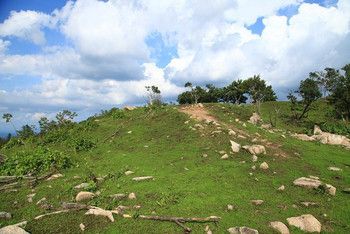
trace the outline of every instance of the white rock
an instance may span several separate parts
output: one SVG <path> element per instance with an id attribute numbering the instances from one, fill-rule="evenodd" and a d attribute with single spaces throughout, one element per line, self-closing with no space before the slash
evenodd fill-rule
<path id="1" fill-rule="evenodd" d="M 126 198 L 127 196 L 128 195 L 121 193 L 117 193 L 119 194 L 114 194 L 109 196 L 115 200 L 121 200 Z"/>
<path id="2" fill-rule="evenodd" d="M 0 212 L 0 219 L 11 219 L 12 217 L 12 215 L 10 213 L 6 212 Z"/>
<path id="3" fill-rule="evenodd" d="M 142 177 L 135 177 L 131 179 L 134 181 L 143 181 L 148 180 L 152 180 L 155 178 L 152 176 L 144 176 Z"/>
<path id="4" fill-rule="evenodd" d="M 230 139 L 231 147 L 232 151 L 235 153 L 239 152 L 239 151 L 241 147 L 241 145 L 231 140 Z"/>
<path id="5" fill-rule="evenodd" d="M 196 124 L 193 126 L 200 129 L 204 129 L 204 127 L 200 124 Z"/>
<path id="6" fill-rule="evenodd" d="M 256 155 L 252 155 L 252 162 L 257 162 L 258 161 L 258 157 Z"/>
<path id="7" fill-rule="evenodd" d="M 325 187 L 327 191 L 330 195 L 335 196 L 336 192 L 336 188 L 333 186 L 329 184 L 325 184 Z"/>
<path id="8" fill-rule="evenodd" d="M 254 155 L 265 154 L 266 154 L 266 150 L 264 146 L 260 145 L 248 145 L 241 147 L 245 149 L 250 153 Z"/>
<path id="9" fill-rule="evenodd" d="M 37 194 L 34 193 L 32 194 L 27 195 L 27 201 L 31 203 L 33 202 L 33 197 Z"/>
<path id="10" fill-rule="evenodd" d="M 320 233 L 321 231 L 321 224 L 313 215 L 309 214 L 304 214 L 306 215 L 303 215 L 295 217 L 287 218 L 287 221 L 290 226 L 294 226 L 306 232 L 315 232 Z"/>
<path id="11" fill-rule="evenodd" d="M 307 207 L 312 206 L 317 206 L 317 203 L 313 202 L 310 202 L 306 201 L 304 202 L 300 202 L 303 206 Z"/>
<path id="12" fill-rule="evenodd" d="M 267 163 L 265 162 L 264 162 L 260 164 L 260 169 L 265 170 L 267 170 L 269 167 Z"/>
<path id="13" fill-rule="evenodd" d="M 342 169 L 337 167 L 328 167 L 328 170 L 333 171 L 342 171 Z"/>
<path id="14" fill-rule="evenodd" d="M 80 231 L 84 231 L 85 230 L 85 226 L 82 222 L 79 226 L 79 228 L 82 230 Z"/>
<path id="15" fill-rule="evenodd" d="M 236 134 L 236 132 L 231 129 L 230 128 L 228 134 L 231 136 L 235 136 Z"/>
<path id="16" fill-rule="evenodd" d="M 232 227 L 226 230 L 231 234 L 258 234 L 260 233 L 256 230 L 248 227 L 244 227 L 245 226 L 241 227 Z"/>
<path id="17" fill-rule="evenodd" d="M 132 194 L 131 192 L 128 196 L 128 200 L 129 199 L 131 200 L 136 199 L 136 194 L 132 192 Z"/>
<path id="18" fill-rule="evenodd" d="M 206 234 L 212 234 L 212 232 L 209 226 L 207 225 L 205 228 L 205 230 Z"/>
<path id="19" fill-rule="evenodd" d="M 48 179 L 47 177 L 47 181 L 53 180 L 58 178 L 63 177 L 63 175 L 59 173 L 57 174 L 51 175 Z"/>
<path id="20" fill-rule="evenodd" d="M 234 209 L 234 206 L 230 204 L 227 205 L 227 210 L 231 211 L 232 210 Z"/>
<path id="21" fill-rule="evenodd" d="M 254 205 L 261 205 L 265 202 L 262 200 L 251 200 L 251 203 Z"/>
<path id="22" fill-rule="evenodd" d="M 276 190 L 280 191 L 284 191 L 285 190 L 285 186 L 283 185 L 282 185 Z"/>
<path id="23" fill-rule="evenodd" d="M 8 225 L 10 226 L 6 226 L 0 229 L 0 234 L 30 234 L 27 232 L 23 229 L 22 228 L 15 225 Z"/>
<path id="24" fill-rule="evenodd" d="M 288 227 L 283 223 L 279 221 L 273 221 L 275 222 L 270 222 L 270 227 L 271 227 L 277 231 L 278 232 L 282 234 L 290 234 Z"/>
<path id="25" fill-rule="evenodd" d="M 134 172 L 129 170 L 124 173 L 124 174 L 128 176 L 129 175 L 134 174 Z"/>
<path id="26" fill-rule="evenodd" d="M 229 159 L 229 158 L 228 154 L 225 154 L 220 158 L 224 160 Z"/>
<path id="27" fill-rule="evenodd" d="M 87 200 L 91 200 L 95 195 L 94 193 L 85 191 L 81 191 L 83 192 L 79 192 L 76 196 L 75 200 L 78 202 L 84 201 Z"/>
<path id="28" fill-rule="evenodd" d="M 261 122 L 261 120 L 260 116 L 256 113 L 254 112 L 250 118 L 248 122 L 249 122 L 256 125 L 257 124 L 260 122 Z"/>
<path id="29" fill-rule="evenodd" d="M 256 166 L 254 164 L 251 168 L 252 170 L 256 170 Z"/>
<path id="30" fill-rule="evenodd" d="M 309 178 L 303 177 L 301 177 L 293 181 L 293 184 L 297 186 L 308 188 L 317 188 L 322 184 L 321 181 L 320 181 L 316 179 Z"/>
<path id="31" fill-rule="evenodd" d="M 102 216 L 107 217 L 112 222 L 114 222 L 114 218 L 112 212 L 110 211 L 99 208 L 95 208 L 93 209 L 89 209 L 85 214 L 85 215 L 89 215 Z"/>
<path id="32" fill-rule="evenodd" d="M 89 183 L 82 183 L 80 184 L 75 186 L 74 189 L 87 189 L 89 187 Z"/>
<path id="33" fill-rule="evenodd" d="M 226 151 L 222 150 L 218 152 L 220 153 L 218 154 L 226 154 Z"/>

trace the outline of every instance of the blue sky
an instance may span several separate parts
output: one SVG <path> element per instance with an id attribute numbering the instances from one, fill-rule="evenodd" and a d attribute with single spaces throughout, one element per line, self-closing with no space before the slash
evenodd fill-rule
<path id="1" fill-rule="evenodd" d="M 171 0 L 160 3 L 155 0 L 135 2 L 129 1 L 114 1 L 80 0 L 76 1 L 18 0 L 0 0 L 0 113 L 11 112 L 15 116 L 14 121 L 18 126 L 24 123 L 34 123 L 42 116 L 52 117 L 61 109 L 70 109 L 78 112 L 82 119 L 103 109 L 127 104 L 140 105 L 145 101 L 144 85 L 155 85 L 160 86 L 164 100 L 175 100 L 178 93 L 183 91 L 182 85 L 187 81 L 197 84 L 212 83 L 218 85 L 226 84 L 237 78 L 243 79 L 255 74 L 261 74 L 275 89 L 280 99 L 284 99 L 286 90 L 297 85 L 310 71 L 319 70 L 327 66 L 339 67 L 348 62 L 350 4 L 345 0 L 293 0 L 277 1 L 273 0 L 259 1 L 228 0 L 217 3 L 203 4 L 197 2 L 179 0 L 176 5 Z M 0 122 L 0 132 L 6 132 L 11 129 L 4 122 Z"/>

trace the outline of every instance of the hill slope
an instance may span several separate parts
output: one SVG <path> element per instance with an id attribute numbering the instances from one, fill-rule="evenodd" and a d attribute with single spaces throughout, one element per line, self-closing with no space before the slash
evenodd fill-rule
<path id="1" fill-rule="evenodd" d="M 0 219 L 0 227 L 27 220 L 26 231 L 33 233 L 80 233 L 79 223 L 85 224 L 85 233 L 182 233 L 181 228 L 174 223 L 125 218 L 114 215 L 116 220 L 113 224 L 105 217 L 85 215 L 86 210 L 76 211 L 48 216 L 38 220 L 33 219 L 38 215 L 61 209 L 61 202 L 73 202 L 78 191 L 75 186 L 85 182 L 89 184 L 86 190 L 100 194 L 86 204 L 114 210 L 118 205 L 131 206 L 140 205 L 140 209 L 126 210 L 127 214 L 136 215 L 141 214 L 146 215 L 198 217 L 218 216 L 222 218 L 218 224 L 187 223 L 194 233 L 203 233 L 206 225 L 215 233 L 225 233 L 228 228 L 236 226 L 246 226 L 257 229 L 261 233 L 273 233 L 268 223 L 275 220 L 286 223 L 286 218 L 306 214 L 312 214 L 321 222 L 323 232 L 350 233 L 350 206 L 349 195 L 341 192 L 343 188 L 350 187 L 350 162 L 349 151 L 340 147 L 325 145 L 315 142 L 305 142 L 292 138 L 283 130 L 270 132 L 246 122 L 252 113 L 251 107 L 239 107 L 226 104 L 209 104 L 196 110 L 184 107 L 168 106 L 154 110 L 139 108 L 129 111 L 106 113 L 78 124 L 58 135 L 37 137 L 20 146 L 9 147 L 0 151 L 9 158 L 21 151 L 32 151 L 41 146 L 60 151 L 72 160 L 73 166 L 59 171 L 63 177 L 48 181 L 44 179 L 31 187 L 25 182 L 14 191 L 0 191 L 0 211 L 10 212 L 14 217 L 8 220 Z M 338 190 L 334 197 L 320 190 L 311 190 L 293 186 L 293 181 L 298 177 L 316 176 L 326 183 L 333 184 Z M 267 154 L 258 156 L 258 162 L 252 162 L 250 153 L 242 149 L 237 153 L 231 153 L 230 139 L 242 145 L 261 144 L 266 147 Z M 137 199 L 111 199 L 110 194 L 127 194 L 134 192 Z M 136 182 L 131 179 L 140 176 L 153 176 L 154 180 Z M 45 197 L 52 210 L 47 210 L 36 202 Z M 316 202 L 317 206 L 305 207 L 299 203 L 303 201 Z M 250 200 L 263 199 L 263 204 L 259 206 L 252 205 Z M 263 162 L 268 162 L 269 170 L 260 170 L 259 165 Z M 338 167 L 343 170 L 338 172 L 326 170 L 330 166 Z M 27 195 L 36 193 L 32 203 L 28 202 Z M 220 159 L 223 153 L 218 151 L 224 151 L 230 157 L 226 160 Z M 282 185 L 286 186 L 285 192 L 276 190 Z M 234 210 L 227 210 L 227 204 L 233 204 Z M 214 120 L 217 124 L 205 122 L 207 118 Z M 229 134 L 229 128 L 236 132 L 236 136 Z M 129 170 L 134 171 L 132 175 L 123 174 Z M 292 228 L 293 233 L 301 233 L 298 229 Z"/>

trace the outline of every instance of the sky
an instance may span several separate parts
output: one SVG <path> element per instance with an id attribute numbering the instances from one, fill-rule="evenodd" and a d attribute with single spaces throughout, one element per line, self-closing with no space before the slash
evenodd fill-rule
<path id="1" fill-rule="evenodd" d="M 76 111 L 81 119 L 115 106 L 120 107 L 126 105 L 143 105 L 146 99 L 145 85 L 155 85 L 160 88 L 164 101 L 175 101 L 178 94 L 184 91 L 183 84 L 189 81 L 196 85 L 204 85 L 209 83 L 219 86 L 226 85 L 237 79 L 245 79 L 259 73 L 274 88 L 280 100 L 285 99 L 288 91 L 296 87 L 301 79 L 305 79 L 309 72 L 321 70 L 327 67 L 339 68 L 350 62 L 350 0 L 344 0 L 194 0 L 83 0 L 69 1 L 57 0 L 53 1 L 41 0 L 0 0 L 0 114 L 9 112 L 14 116 L 13 122 L 18 129 L 22 125 L 35 123 L 43 116 L 54 118 L 55 114 L 64 109 Z M 0 120 L 0 135 L 11 130 L 11 126 Z"/>

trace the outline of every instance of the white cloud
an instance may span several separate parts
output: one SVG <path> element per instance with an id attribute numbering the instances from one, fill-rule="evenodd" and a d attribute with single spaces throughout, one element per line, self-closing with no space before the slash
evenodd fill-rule
<path id="1" fill-rule="evenodd" d="M 4 37 L 5 36 L 13 36 L 27 40 L 31 41 L 36 44 L 44 44 L 46 42 L 44 33 L 41 29 L 44 27 L 50 27 L 50 16 L 46 14 L 38 12 L 27 10 L 29 11 L 20 11 L 18 12 L 12 11 L 8 19 L 5 20 L 0 26 L 0 36 Z"/>

